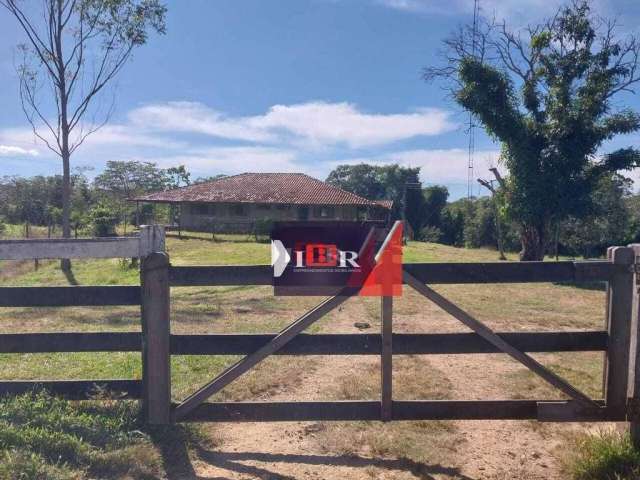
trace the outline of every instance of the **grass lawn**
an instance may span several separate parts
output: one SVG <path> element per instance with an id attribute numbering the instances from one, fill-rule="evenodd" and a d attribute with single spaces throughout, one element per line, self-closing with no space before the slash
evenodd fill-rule
<path id="1" fill-rule="evenodd" d="M 437 290 L 499 331 L 599 329 L 603 326 L 604 290 L 542 283 L 519 285 L 440 285 Z M 320 300 L 310 297 L 273 297 L 271 287 L 236 287 L 172 288 L 172 331 L 178 333 L 246 332 L 276 332 Z M 140 355 L 136 353 L 74 353 L 62 354 L 0 355 L 0 379 L 31 379 L 140 378 Z M 139 309 L 135 307 L 71 307 L 67 308 L 0 308 L 0 323 L 4 332 L 115 331 L 140 331 Z M 133 285 L 139 282 L 138 271 L 119 260 L 73 260 L 73 275 L 64 276 L 57 261 L 42 261 L 36 272 L 32 262 L 0 262 L 0 285 Z M 269 264 L 270 246 L 239 235 L 216 236 L 216 242 L 209 235 L 193 234 L 181 239 L 172 234 L 167 238 L 167 250 L 174 265 L 223 264 Z M 25 439 L 4 440 L 0 436 L 0 456 L 5 455 L 4 465 L 13 463 L 51 471 L 40 477 L 33 476 L 25 478 L 67 478 L 93 471 L 102 460 L 92 452 L 99 446 L 90 440 L 80 440 L 87 459 L 82 466 L 52 462 L 47 453 Z M 305 358 L 291 362 L 281 357 L 270 359 L 224 390 L 217 398 L 240 400 L 267 397 L 280 386 L 295 379 Z M 112 477 L 148 478 L 158 461 L 151 432 L 142 432 L 142 437 L 133 441 L 126 436 L 138 427 L 135 406 L 129 403 L 125 414 L 116 408 L 114 415 L 124 420 L 107 435 L 124 435 L 125 440 L 115 442 L 105 455 L 119 455 L 112 452 L 148 450 L 144 465 L 131 463 L 131 472 L 122 466 Z M 234 357 L 208 356 L 173 356 L 172 361 L 173 396 L 178 401 L 234 361 Z M 601 385 L 601 355 L 550 354 L 537 356 L 544 362 L 596 397 Z M 405 262 L 462 262 L 497 261 L 497 252 L 486 249 L 465 249 L 410 241 L 404 251 Z M 403 327 L 403 321 L 421 317 L 425 300 L 407 289 L 406 294 L 394 303 L 394 318 L 400 331 L 410 332 L 412 327 Z M 526 372 L 506 375 L 501 381 L 515 391 L 514 396 L 554 395 Z M 374 396 L 379 373 L 377 369 L 365 375 L 356 390 L 339 387 L 333 394 L 337 398 L 356 398 Z M 356 298 L 348 302 L 360 302 L 360 313 L 375 329 L 378 324 L 378 302 L 371 298 Z M 418 437 L 407 434 L 399 444 L 377 444 L 373 450 L 382 454 L 401 454 L 402 445 L 414 445 Z M 435 385 L 426 380 L 404 393 L 409 398 L 430 398 Z M 331 331 L 340 314 L 337 310 L 313 327 L 311 331 Z M 61 405 L 66 417 L 86 419 L 86 409 Z M 443 315 L 437 331 L 462 331 L 457 323 Z M 15 417 L 0 417 L 0 431 L 11 431 Z M 443 398 L 456 398 L 456 392 L 444 392 L 448 384 L 444 380 L 438 383 Z M 407 362 L 404 374 L 409 385 L 416 376 Z M 444 439 L 449 428 L 443 423 L 432 428 L 440 428 Z M 334 447 L 347 451 L 351 447 L 346 442 Z M 17 477 L 7 476 L 0 466 L 0 479 Z M 57 429 L 52 419 L 46 428 Z M 312 369 L 314 360 L 304 364 Z"/>

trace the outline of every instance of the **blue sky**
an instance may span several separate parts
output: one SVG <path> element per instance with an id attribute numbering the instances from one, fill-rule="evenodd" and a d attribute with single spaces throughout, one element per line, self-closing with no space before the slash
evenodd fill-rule
<path id="1" fill-rule="evenodd" d="M 436 62 L 441 39 L 472 16 L 473 0 L 168 0 L 167 35 L 151 37 L 149 43 L 138 50 L 117 80 L 115 111 L 107 125 L 85 141 L 72 158 L 73 166 L 91 166 L 98 172 L 107 160 L 146 160 L 165 166 L 185 164 L 195 177 L 249 171 L 302 171 L 323 179 L 337 164 L 362 162 L 391 163 L 422 167 L 422 180 L 428 184 L 439 183 L 448 185 L 454 198 L 466 194 L 466 116 L 447 98 L 439 86 L 425 84 L 421 79 L 421 68 Z M 60 160 L 35 140 L 21 112 L 14 62 L 15 45 L 25 39 L 12 17 L 0 10 L 0 176 L 60 173 Z M 480 0 L 484 14 L 501 16 L 517 26 L 551 12 L 562 2 L 547 0 Z M 594 6 L 604 15 L 619 17 L 624 29 L 631 31 L 640 22 L 640 3 L 635 0 L 598 0 Z M 488 176 L 485 171 L 497 161 L 498 147 L 480 132 L 476 137 L 476 176 Z M 618 138 L 605 149 L 638 144 L 639 135 Z M 619 99 L 619 105 L 640 108 L 638 96 L 628 95 Z"/>

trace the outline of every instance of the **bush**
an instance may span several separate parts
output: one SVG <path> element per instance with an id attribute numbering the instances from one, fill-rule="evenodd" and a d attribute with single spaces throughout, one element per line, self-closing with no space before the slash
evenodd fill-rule
<path id="1" fill-rule="evenodd" d="M 115 228 L 118 222 L 118 219 L 111 209 L 105 205 L 98 205 L 90 211 L 90 215 L 94 236 L 99 237 L 104 237 L 115 236 L 116 234 Z"/>
<path id="2" fill-rule="evenodd" d="M 422 228 L 420 232 L 419 239 L 424 242 L 436 243 L 440 243 L 442 241 L 443 235 L 442 231 L 438 227 L 432 226 L 427 226 Z"/>
<path id="3" fill-rule="evenodd" d="M 264 243 L 270 241 L 270 236 L 274 226 L 273 220 L 268 218 L 256 220 L 253 226 L 253 234 L 255 238 L 256 242 Z"/>
<path id="4" fill-rule="evenodd" d="M 640 478 L 640 452 L 634 448 L 629 435 L 616 432 L 605 432 L 598 435 L 587 435 L 579 439 L 577 443 L 577 454 L 570 462 L 569 467 L 572 477 L 576 480 L 635 480 Z"/>

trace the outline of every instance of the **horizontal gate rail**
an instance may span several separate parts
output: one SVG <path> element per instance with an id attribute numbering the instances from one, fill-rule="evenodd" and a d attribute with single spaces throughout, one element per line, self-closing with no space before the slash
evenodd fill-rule
<path id="1" fill-rule="evenodd" d="M 28 333 L 0 334 L 0 353 L 51 353 L 74 352 L 139 352 L 142 347 L 142 334 L 137 332 L 100 332 L 82 333 L 71 332 L 67 333 Z M 606 331 L 576 331 L 572 332 L 503 332 L 497 334 L 518 349 L 531 353 L 552 352 L 585 352 L 606 351 L 608 336 Z M 172 355 L 247 355 L 259 349 L 273 339 L 277 334 L 171 334 L 170 339 L 170 349 Z M 393 334 L 394 354 L 404 355 L 427 354 L 463 354 L 500 353 L 500 350 L 474 333 L 435 333 L 431 334 Z M 302 333 L 273 355 L 379 355 L 381 351 L 381 339 L 379 334 L 306 334 Z"/>
<path id="2" fill-rule="evenodd" d="M 0 334 L 0 353 L 48 353 L 71 352 L 134 352 L 141 351 L 142 345 L 142 334 L 134 332 L 111 332 L 81 333 L 28 333 Z"/>
<path id="3" fill-rule="evenodd" d="M 404 264 L 404 270 L 423 283 L 432 284 L 471 284 L 494 283 L 526 283 L 549 282 L 594 282 L 610 280 L 616 272 L 624 270 L 624 266 L 616 265 L 609 262 L 596 260 L 576 262 L 567 261 L 557 262 L 500 262 L 478 263 L 432 263 Z"/>
<path id="4" fill-rule="evenodd" d="M 221 265 L 219 266 L 170 266 L 169 271 L 169 279 L 171 286 L 227 286 L 250 285 L 273 285 L 273 268 L 268 265 Z"/>
<path id="5" fill-rule="evenodd" d="M 34 391 L 45 390 L 51 394 L 74 400 L 95 398 L 138 399 L 142 398 L 142 384 L 141 380 L 123 379 L 96 379 L 94 380 L 34 380 L 0 381 L 0 396 L 7 395 L 18 395 Z"/>
<path id="6" fill-rule="evenodd" d="M 459 354 L 502 353 L 499 349 L 475 333 L 436 333 L 432 334 L 392 334 L 393 351 L 395 355 L 435 354 Z M 381 351 L 381 336 L 377 334 L 307 334 L 301 333 L 273 355 L 379 355 Z M 528 352 L 550 352 L 607 351 L 607 331 L 577 331 L 575 332 L 519 332 L 497 333 L 501 338 L 520 350 Z M 247 355 L 259 349 L 274 338 L 276 334 L 223 334 L 183 335 L 171 334 L 170 341 L 171 355 Z M 0 334 L 0 346 L 3 338 Z"/>
<path id="7" fill-rule="evenodd" d="M 140 305 L 141 295 L 139 286 L 70 286 L 68 287 L 0 287 L 0 307 L 54 307 L 77 306 L 117 306 Z"/>
<path id="8" fill-rule="evenodd" d="M 618 272 L 624 271 L 625 266 L 599 260 L 576 262 L 567 261 L 561 262 L 496 262 L 474 263 L 426 263 L 404 264 L 404 270 L 422 282 L 432 284 L 461 284 L 506 283 L 565 282 L 601 282 L 608 281 Z M 271 285 L 273 281 L 272 267 L 268 265 L 225 265 L 221 266 L 171 266 L 169 270 L 169 279 L 172 286 L 204 286 Z"/>
<path id="9" fill-rule="evenodd" d="M 181 420 L 186 422 L 199 421 L 223 422 L 326 421 L 380 420 L 381 406 L 380 401 L 302 401 L 300 402 L 212 402 L 200 404 Z M 540 405 L 551 405 L 558 411 L 572 407 L 572 402 L 564 400 L 547 401 L 533 400 L 413 400 L 413 401 L 392 401 L 392 420 L 484 420 L 488 419 L 501 420 L 531 420 L 539 418 L 538 411 Z M 624 420 L 624 416 L 605 408 L 601 408 L 583 413 L 577 412 L 569 416 L 559 414 L 553 421 L 615 421 Z M 599 399 L 598 404 L 604 404 Z"/>

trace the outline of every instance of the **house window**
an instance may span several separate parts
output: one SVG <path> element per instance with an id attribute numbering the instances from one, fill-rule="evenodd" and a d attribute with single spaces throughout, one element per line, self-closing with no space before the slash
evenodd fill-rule
<path id="1" fill-rule="evenodd" d="M 196 204 L 192 205 L 191 210 L 192 214 L 204 216 L 209 215 L 215 215 L 216 211 L 215 205 L 202 203 L 203 204 Z"/>
<path id="2" fill-rule="evenodd" d="M 317 206 L 313 208 L 313 214 L 315 218 L 334 218 L 335 216 L 335 208 L 331 206 Z"/>
<path id="3" fill-rule="evenodd" d="M 258 204 L 257 207 L 258 210 L 263 210 L 268 211 L 266 210 L 271 210 L 271 205 L 269 204 Z"/>
<path id="4" fill-rule="evenodd" d="M 235 205 L 231 205 L 230 210 L 232 215 L 235 216 L 245 216 L 249 215 L 247 210 L 246 205 L 240 204 L 233 204 Z"/>

